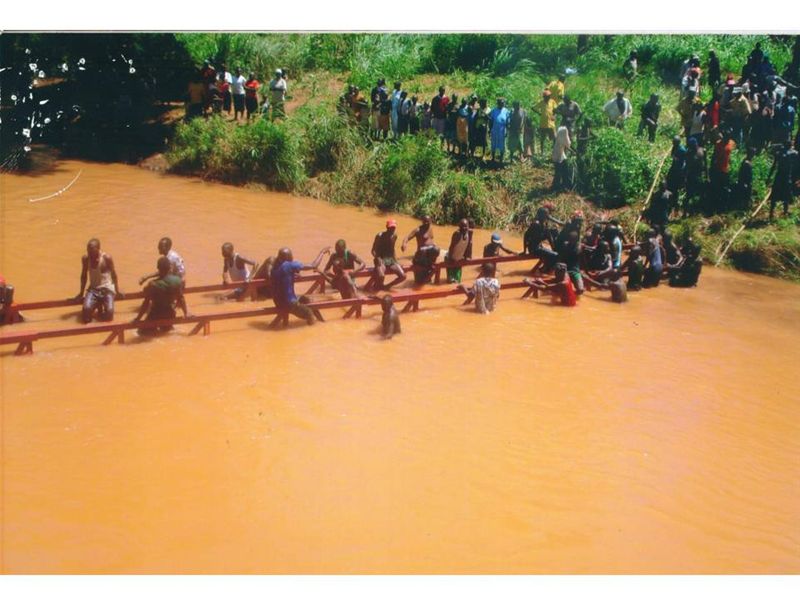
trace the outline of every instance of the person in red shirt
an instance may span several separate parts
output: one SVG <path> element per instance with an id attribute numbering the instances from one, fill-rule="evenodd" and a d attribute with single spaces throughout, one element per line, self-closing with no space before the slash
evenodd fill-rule
<path id="1" fill-rule="evenodd" d="M 438 89 L 438 95 L 433 98 L 431 102 L 432 126 L 435 131 L 441 138 L 444 142 L 444 133 L 447 114 L 447 108 L 450 102 L 450 100 L 445 93 L 445 89 L 443 86 Z"/>
<path id="2" fill-rule="evenodd" d="M 247 118 L 248 122 L 257 112 L 258 108 L 258 92 L 260 85 L 259 81 L 255 79 L 254 73 L 250 72 L 248 78 L 245 84 L 245 106 L 247 114 Z"/>
<path id="3" fill-rule="evenodd" d="M 721 138 L 716 142 L 712 159 L 712 166 L 710 174 L 710 198 L 711 206 L 709 207 L 712 212 L 724 210 L 728 204 L 730 192 L 729 187 L 729 178 L 730 160 L 731 154 L 736 145 L 731 138 L 729 130 L 725 127 L 721 133 Z"/>
<path id="4" fill-rule="evenodd" d="M 578 296 L 570 277 L 567 276 L 567 267 L 565 263 L 558 263 L 555 267 L 555 281 L 549 284 L 538 278 L 533 279 L 525 277 L 524 282 L 532 288 L 542 291 L 551 293 L 551 299 L 552 303 L 559 303 L 563 306 L 573 307 L 577 305 Z"/>

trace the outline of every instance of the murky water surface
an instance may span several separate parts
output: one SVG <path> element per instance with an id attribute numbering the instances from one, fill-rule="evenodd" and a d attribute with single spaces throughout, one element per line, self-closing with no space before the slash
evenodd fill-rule
<path id="1" fill-rule="evenodd" d="M 456 298 L 423 302 L 421 312 L 403 317 L 403 334 L 388 343 L 376 336 L 380 309 L 368 306 L 361 321 L 340 319 L 342 311 L 327 311 L 328 323 L 267 332 L 265 319 L 249 318 L 213 324 L 210 337 L 186 337 L 186 327 L 164 338 L 103 347 L 101 335 L 43 340 L 32 357 L 14 357 L 9 346 L 2 347 L 3 513 L 2 568 L 5 572 L 244 573 L 797 573 L 800 569 L 800 288 L 785 282 L 708 268 L 694 290 L 662 288 L 632 295 L 623 307 L 592 293 L 574 309 L 551 307 L 546 300 L 519 300 L 519 290 L 506 290 L 495 313 L 485 318 L 459 306 Z M 168 234 L 186 261 L 189 285 L 221 281 L 220 243 L 230 240 L 243 255 L 260 260 L 287 244 L 306 262 L 341 236 L 364 257 L 385 218 L 371 211 L 155 174 L 135 167 L 64 161 L 45 175 L 0 177 L 2 242 L 0 270 L 16 287 L 19 302 L 69 297 L 78 292 L 81 253 L 94 235 L 116 261 L 123 291 L 138 290 L 137 278 L 155 268 L 157 238 Z M 75 326 L 75 311 L 59 309 L 30 313 L 27 330 Z M 188 296 L 190 311 L 220 311 L 213 294 Z M 518 280 L 525 263 L 503 265 L 501 281 Z M 70 191 L 49 201 L 28 202 L 60 189 L 84 170 Z M 138 302 L 118 302 L 118 319 L 132 319 Z M 446 246 L 450 227 L 436 229 L 436 241 Z M 416 221 L 399 216 L 402 236 Z M 520 239 L 506 233 L 506 244 L 520 249 Z M 491 232 L 479 231 L 477 253 Z"/>

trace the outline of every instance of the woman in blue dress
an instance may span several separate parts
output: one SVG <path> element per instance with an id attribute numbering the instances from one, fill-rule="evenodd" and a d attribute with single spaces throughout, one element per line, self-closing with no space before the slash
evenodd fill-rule
<path id="1" fill-rule="evenodd" d="M 494 162 L 496 153 L 499 152 L 499 159 L 502 164 L 505 150 L 505 145 L 506 131 L 509 119 L 510 113 L 505 106 L 505 101 L 502 97 L 497 100 L 497 105 L 491 112 L 489 116 L 489 124 L 491 144 L 491 157 Z"/>

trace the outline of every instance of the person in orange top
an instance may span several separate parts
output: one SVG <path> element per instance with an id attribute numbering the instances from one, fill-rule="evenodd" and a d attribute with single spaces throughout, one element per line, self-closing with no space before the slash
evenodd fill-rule
<path id="1" fill-rule="evenodd" d="M 712 159 L 712 166 L 710 174 L 710 198 L 711 205 L 709 208 L 714 211 L 724 210 L 728 203 L 730 194 L 729 185 L 730 156 L 733 150 L 736 146 L 735 142 L 731 139 L 730 132 L 726 127 L 722 132 L 721 138 L 716 142 Z"/>
<path id="2" fill-rule="evenodd" d="M 261 83 L 255 79 L 255 75 L 251 72 L 245 84 L 245 104 L 247 115 L 247 119 L 249 120 L 257 113 L 258 107 L 258 91 Z"/>
<path id="3" fill-rule="evenodd" d="M 559 303 L 563 306 L 573 307 L 577 305 L 577 295 L 570 277 L 567 277 L 567 268 L 565 263 L 558 263 L 555 267 L 555 281 L 549 284 L 538 278 L 533 279 L 525 277 L 524 282 L 532 288 L 542 291 L 551 293 L 551 300 L 554 304 Z"/>

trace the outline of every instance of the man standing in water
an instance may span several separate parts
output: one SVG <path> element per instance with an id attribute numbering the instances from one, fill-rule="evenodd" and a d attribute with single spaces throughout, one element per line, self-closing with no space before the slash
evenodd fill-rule
<path id="1" fill-rule="evenodd" d="M 280 250 L 271 272 L 272 295 L 276 307 L 283 313 L 285 323 L 286 315 L 291 314 L 306 321 L 309 325 L 313 325 L 316 319 L 323 320 L 319 313 L 301 301 L 296 295 L 294 287 L 294 276 L 302 270 L 316 270 L 319 266 L 324 255 L 331 253 L 329 248 L 322 249 L 314 261 L 310 264 L 305 264 L 294 260 L 291 248 L 285 247 Z"/>
<path id="2" fill-rule="evenodd" d="M 94 237 L 87 244 L 87 254 L 82 257 L 82 269 L 80 279 L 80 291 L 75 299 L 83 299 L 82 318 L 83 323 L 90 323 L 96 309 L 100 309 L 98 319 L 102 321 L 112 321 L 114 316 L 114 301 L 117 294 L 121 299 L 124 295 L 118 291 L 118 281 L 112 257 L 100 251 L 100 241 Z M 84 297 L 88 276 L 89 286 Z"/>
<path id="3" fill-rule="evenodd" d="M 464 292 L 467 296 L 467 300 L 465 304 L 471 302 L 474 298 L 477 311 L 482 314 L 487 314 L 494 311 L 498 300 L 501 286 L 499 282 L 495 277 L 496 271 L 496 265 L 492 263 L 481 264 L 480 275 L 476 280 L 471 288 L 467 288 L 463 284 L 459 284 L 458 289 Z"/>
<path id="4" fill-rule="evenodd" d="M 159 254 L 163 255 L 169 260 L 171 267 L 171 274 L 176 275 L 180 278 L 183 286 L 185 287 L 185 265 L 183 259 L 176 251 L 172 249 L 172 240 L 168 237 L 164 237 L 159 240 L 158 247 Z M 158 277 L 158 271 L 144 276 L 139 279 L 140 285 L 149 279 Z"/>
<path id="5" fill-rule="evenodd" d="M 147 313 L 146 321 L 155 321 L 165 319 L 174 319 L 176 316 L 175 305 L 180 307 L 185 318 L 190 317 L 183 293 L 183 286 L 180 277 L 172 273 L 172 264 L 166 256 L 162 256 L 157 260 L 158 278 L 147 285 L 144 291 L 144 299 L 138 313 L 132 322 L 140 322 L 143 316 Z M 174 326 L 168 325 L 156 328 L 140 328 L 137 332 L 141 335 L 153 335 L 157 332 L 165 332 L 171 330 Z"/>
<path id="6" fill-rule="evenodd" d="M 376 290 L 384 289 L 386 290 L 404 281 L 406 276 L 401 265 L 397 262 L 395 254 L 395 247 L 397 239 L 396 232 L 397 223 L 393 218 L 386 221 L 386 230 L 377 234 L 375 237 L 371 251 L 374 258 L 375 271 L 371 283 L 373 283 Z M 383 285 L 387 270 L 396 274 L 396 279 L 387 285 Z"/>
<path id="7" fill-rule="evenodd" d="M 461 219 L 459 223 L 459 229 L 454 232 L 451 238 L 449 249 L 445 257 L 445 261 L 449 266 L 447 268 L 448 283 L 461 283 L 462 269 L 459 264 L 461 261 L 471 259 L 471 238 L 468 219 Z"/>

